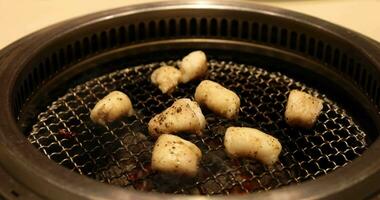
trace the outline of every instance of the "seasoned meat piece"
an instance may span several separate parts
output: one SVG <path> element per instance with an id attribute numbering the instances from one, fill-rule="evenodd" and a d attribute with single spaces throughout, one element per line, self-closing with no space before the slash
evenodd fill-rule
<path id="1" fill-rule="evenodd" d="M 258 160 L 264 164 L 270 166 L 274 164 L 278 159 L 280 153 L 282 149 L 280 142 L 275 138 L 258 130 L 253 128 L 241 127 L 229 127 L 226 131 L 224 139 L 224 144 L 226 152 L 232 157 L 248 157 L 253 158 Z"/>
<path id="2" fill-rule="evenodd" d="M 296 90 L 292 90 L 289 95 L 286 107 L 285 116 L 286 122 L 291 126 L 307 128 L 313 127 L 323 107 L 323 101 L 304 92 Z"/>
<path id="3" fill-rule="evenodd" d="M 162 172 L 191 176 L 195 176 L 197 174 L 199 162 L 202 156 L 200 149 L 192 143 L 177 136 L 168 134 L 162 134 L 157 140 L 154 147 L 152 154 L 152 169 Z"/>
<path id="4" fill-rule="evenodd" d="M 181 77 L 181 73 L 177 68 L 170 66 L 163 66 L 159 68 L 155 70 L 154 70 L 151 76 L 151 81 L 154 85 L 158 86 L 162 93 L 169 93 L 173 92 L 177 85 Z"/>
<path id="5" fill-rule="evenodd" d="M 106 125 L 106 123 L 112 122 L 124 116 L 129 116 L 133 115 L 134 111 L 133 110 L 132 104 L 128 96 L 122 92 L 118 91 L 113 91 L 106 96 L 98 102 L 97 103 L 93 109 L 91 110 L 90 117 L 93 122 L 102 125 Z"/>
<path id="6" fill-rule="evenodd" d="M 205 53 L 201 51 L 194 51 L 189 54 L 183 58 L 181 63 L 179 67 L 182 74 L 181 81 L 182 83 L 186 83 L 194 79 L 204 76 L 207 71 L 208 68 L 207 63 L 207 59 Z"/>
<path id="7" fill-rule="evenodd" d="M 199 106 L 196 102 L 186 98 L 181 99 L 177 100 L 168 108 L 161 113 L 155 116 L 149 121 L 148 128 L 150 134 L 154 136 L 158 136 L 162 134 L 174 134 L 179 132 L 183 132 L 194 133 L 200 135 L 204 129 L 206 124 L 205 118 Z"/>
<path id="8" fill-rule="evenodd" d="M 237 117 L 239 112 L 240 104 L 240 99 L 237 94 L 230 90 L 215 82 L 209 80 L 205 80 L 200 83 L 196 89 L 195 94 L 195 99 L 200 105 L 204 105 L 212 111 L 219 115 L 228 119 L 232 119 Z"/>

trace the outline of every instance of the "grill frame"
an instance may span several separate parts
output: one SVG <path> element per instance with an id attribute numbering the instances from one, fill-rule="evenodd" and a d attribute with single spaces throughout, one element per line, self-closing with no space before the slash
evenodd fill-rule
<path id="1" fill-rule="evenodd" d="M 7 172 L 24 185 L 42 196 L 50 198 L 64 198 L 121 199 L 129 198 L 152 199 L 168 198 L 172 199 L 191 198 L 196 199 L 200 197 L 176 196 L 157 194 L 150 194 L 132 191 L 127 192 L 118 188 L 98 183 L 73 173 L 63 168 L 58 167 L 39 153 L 32 145 L 28 143 L 17 125 L 13 114 L 12 104 L 13 87 L 17 82 L 17 78 L 24 72 L 22 68 L 38 53 L 49 46 L 51 41 L 60 39 L 71 31 L 80 29 L 85 24 L 97 23 L 106 19 L 110 16 L 126 15 L 134 13 L 145 12 L 156 9 L 183 9 L 190 8 L 205 9 L 209 8 L 220 9 L 233 9 L 240 10 L 244 8 L 249 11 L 272 15 L 289 20 L 310 25 L 319 30 L 323 30 L 340 38 L 356 48 L 361 53 L 380 71 L 380 48 L 377 43 L 361 35 L 321 20 L 296 13 L 279 9 L 247 3 L 226 2 L 220 3 L 209 1 L 208 4 L 196 4 L 172 2 L 157 3 L 128 7 L 102 12 L 55 25 L 35 33 L 15 43 L 0 52 L 0 77 L 2 92 L 0 100 L 0 105 L 6 106 L 0 111 L 0 115 L 6 120 L 0 120 L 0 140 L 4 142 L 0 143 L 0 153 L 1 163 Z M 379 188 L 365 188 L 366 185 L 375 183 L 380 176 L 380 162 L 377 158 L 376 150 L 380 148 L 380 141 L 376 140 L 365 153 L 348 167 L 343 168 L 313 181 L 268 192 L 239 197 L 235 198 L 247 199 L 254 198 L 277 198 L 282 197 L 293 198 L 322 198 L 329 197 L 334 199 L 334 195 L 343 194 L 347 197 L 360 196 L 367 196 Z M 373 113 L 374 107 L 368 106 L 367 111 L 377 118 Z M 359 97 L 369 105 L 371 104 L 365 96 Z M 32 49 L 27 55 L 23 52 Z M 351 175 L 350 179 L 346 178 L 347 173 Z M 210 197 L 224 199 L 229 197 Z M 376 130 L 380 130 L 378 123 Z M 40 188 L 46 188 L 42 192 Z M 44 165 L 44 169 L 39 168 Z"/>

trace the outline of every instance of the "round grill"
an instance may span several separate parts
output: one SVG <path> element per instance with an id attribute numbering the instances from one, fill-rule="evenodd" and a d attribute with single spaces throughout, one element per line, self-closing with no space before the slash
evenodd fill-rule
<path id="1" fill-rule="evenodd" d="M 139 5 L 101 12 L 71 20 L 49 27 L 24 38 L 0 51 L 0 179 L 5 187 L 0 187 L 0 199 L 41 197 L 51 199 L 168 199 L 199 199 L 198 195 L 171 195 L 176 194 L 189 194 L 212 195 L 211 199 L 296 199 L 300 198 L 317 199 L 327 198 L 358 199 L 368 198 L 380 191 L 380 160 L 378 156 L 380 128 L 380 46 L 376 42 L 357 33 L 318 19 L 289 11 L 252 4 L 248 2 L 207 0 L 203 3 L 183 0 Z M 190 178 L 163 175 L 150 169 L 151 150 L 155 140 L 149 136 L 146 125 L 153 116 L 171 105 L 175 99 L 185 97 L 192 98 L 199 81 L 183 84 L 171 95 L 164 95 L 150 83 L 149 77 L 153 70 L 163 64 L 177 65 L 179 59 L 190 52 L 199 49 L 205 51 L 209 59 L 210 70 L 206 78 L 216 81 L 239 94 L 241 98 L 241 110 L 238 120 L 225 120 L 203 108 L 208 123 L 205 135 L 200 137 L 183 134 L 179 135 L 194 143 L 202 150 L 203 154 L 198 176 Z M 230 126 L 245 126 L 258 128 L 278 138 L 283 147 L 279 162 L 269 169 L 253 159 L 232 159 L 226 156 L 222 142 L 225 130 Z M 314 128 L 308 130 L 288 127 L 283 118 L 287 97 L 291 89 L 301 89 L 324 100 L 323 110 Z M 129 95 L 137 112 L 136 116 L 124 118 L 105 127 L 96 125 L 90 121 L 89 114 L 96 102 L 113 90 L 121 90 Z M 233 195 L 233 193 L 252 193 L 245 195 Z M 226 198 L 216 194 L 230 194 Z"/>
<path id="2" fill-rule="evenodd" d="M 104 182 L 138 190 L 171 193 L 212 195 L 216 194 L 247 193 L 275 188 L 316 178 L 349 163 L 367 149 L 369 141 L 366 135 L 344 110 L 323 94 L 278 72 L 269 72 L 261 68 L 226 61 L 213 60 L 209 62 L 210 69 L 206 79 L 217 81 L 238 94 L 241 99 L 241 107 L 239 118 L 233 121 L 224 120 L 203 108 L 208 123 L 204 136 L 191 136 L 181 133 L 182 137 L 194 143 L 202 150 L 203 155 L 198 177 L 186 179 L 182 177 L 163 175 L 150 169 L 151 152 L 155 141 L 147 132 L 147 124 L 152 117 L 171 105 L 175 99 L 186 97 L 192 98 L 199 81 L 183 84 L 171 95 L 162 94 L 157 87 L 150 83 L 150 75 L 154 69 L 162 65 L 176 65 L 177 61 L 158 62 L 117 71 L 93 79 L 68 90 L 66 94 L 55 101 L 43 112 L 38 117 L 27 139 L 51 159 L 71 170 Z M 230 159 L 224 151 L 223 140 L 225 130 L 230 126 L 241 126 L 256 127 L 278 138 L 283 147 L 279 162 L 269 169 L 253 159 Z M 322 113 L 313 129 L 308 130 L 288 127 L 284 119 L 284 111 L 288 94 L 293 88 L 306 91 L 324 100 L 324 105 Z M 98 126 L 91 122 L 89 114 L 97 101 L 113 90 L 119 90 L 128 94 L 137 112 L 136 116 L 124 118 L 105 127 Z"/>

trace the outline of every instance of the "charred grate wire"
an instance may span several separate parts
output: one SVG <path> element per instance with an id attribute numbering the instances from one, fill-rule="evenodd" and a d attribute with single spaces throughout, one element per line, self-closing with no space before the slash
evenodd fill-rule
<path id="1" fill-rule="evenodd" d="M 237 92 L 241 98 L 241 112 L 238 120 L 232 121 L 222 119 L 203 108 L 208 123 L 206 131 L 203 137 L 180 135 L 200 147 L 203 153 L 199 174 L 196 178 L 188 179 L 166 176 L 150 170 L 151 149 L 155 141 L 148 135 L 147 124 L 151 117 L 160 112 L 172 104 L 175 99 L 185 97 L 192 98 L 199 81 L 181 85 L 172 95 L 164 95 L 150 83 L 150 74 L 156 68 L 164 64 L 176 65 L 177 61 L 162 62 L 129 68 L 101 76 L 69 90 L 67 94 L 52 103 L 45 112 L 40 113 L 28 138 L 42 153 L 59 164 L 76 172 L 106 183 L 139 190 L 171 193 L 215 195 L 220 194 L 247 193 L 271 189 L 316 178 L 345 165 L 362 154 L 367 148 L 366 135 L 354 122 L 345 111 L 321 93 L 277 72 L 269 72 L 260 68 L 236 63 L 212 60 L 207 78 L 216 81 Z M 223 137 L 225 129 L 230 125 L 256 127 L 275 136 L 281 141 L 283 148 L 279 162 L 271 168 L 265 167 L 256 161 L 248 159 L 231 159 L 226 156 L 223 147 Z M 322 113 L 313 129 L 307 130 L 291 128 L 286 125 L 283 115 L 288 93 L 292 89 L 300 89 L 316 95 L 325 101 Z M 106 127 L 97 126 L 90 121 L 89 112 L 98 100 L 113 90 L 121 90 L 129 95 L 137 113 L 135 117 L 127 117 Z"/>

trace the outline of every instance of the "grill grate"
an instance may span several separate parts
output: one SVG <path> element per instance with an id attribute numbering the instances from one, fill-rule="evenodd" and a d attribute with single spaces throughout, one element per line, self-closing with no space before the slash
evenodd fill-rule
<path id="1" fill-rule="evenodd" d="M 28 137 L 29 141 L 49 158 L 74 171 L 91 177 L 102 182 L 139 190 L 171 193 L 212 195 L 217 194 L 246 193 L 271 189 L 316 178 L 345 165 L 362 154 L 368 145 L 366 134 L 359 128 L 343 109 L 322 94 L 277 72 L 269 72 L 260 68 L 230 62 L 211 60 L 208 78 L 218 82 L 238 93 L 241 98 L 241 111 L 238 120 L 232 121 L 223 120 L 203 108 L 208 124 L 203 137 L 180 135 L 198 145 L 203 153 L 199 174 L 196 178 L 188 179 L 159 174 L 150 169 L 151 150 L 155 141 L 149 135 L 146 126 L 151 117 L 170 106 L 176 98 L 192 97 L 199 82 L 182 85 L 171 95 L 164 95 L 150 83 L 150 75 L 153 70 L 163 64 L 175 65 L 177 61 L 162 62 L 129 68 L 96 78 L 74 88 L 68 90 L 67 94 L 52 103 L 45 112 L 39 114 L 37 121 Z M 268 168 L 253 160 L 247 159 L 230 159 L 225 155 L 222 141 L 225 129 L 231 125 L 256 127 L 275 136 L 281 141 L 283 148 L 279 161 L 272 168 Z M 292 89 L 301 89 L 324 99 L 324 107 L 314 129 L 310 130 L 291 128 L 286 125 L 283 115 L 288 93 Z M 124 118 L 105 127 L 101 127 L 92 123 L 88 114 L 97 101 L 112 90 L 121 90 L 128 94 L 137 112 L 136 116 Z"/>

